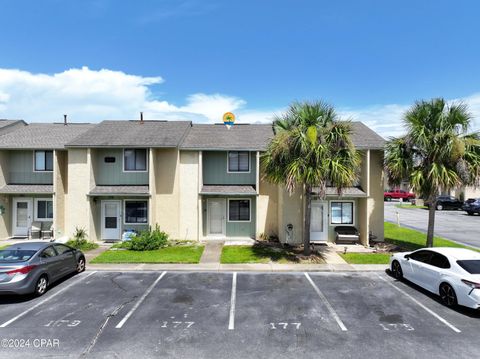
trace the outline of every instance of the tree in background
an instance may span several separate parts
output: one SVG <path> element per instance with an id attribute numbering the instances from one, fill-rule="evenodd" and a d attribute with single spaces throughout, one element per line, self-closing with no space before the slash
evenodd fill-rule
<path id="1" fill-rule="evenodd" d="M 444 99 L 440 98 L 427 101 L 418 101 L 404 115 L 403 120 L 407 133 L 403 136 L 395 138 L 390 138 L 386 145 L 385 168 L 389 183 L 393 185 L 399 185 L 402 180 L 408 179 L 412 188 L 416 194 L 427 201 L 429 206 L 428 228 L 426 246 L 433 247 L 435 215 L 437 196 L 443 191 L 448 191 L 459 186 L 477 185 L 480 173 L 480 138 L 478 133 L 468 133 L 471 117 L 465 104 L 447 104 Z"/>

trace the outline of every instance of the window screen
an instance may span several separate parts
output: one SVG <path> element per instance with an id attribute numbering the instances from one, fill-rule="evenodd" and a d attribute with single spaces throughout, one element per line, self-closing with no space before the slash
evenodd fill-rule
<path id="1" fill-rule="evenodd" d="M 353 202 L 331 202 L 331 224 L 353 224 Z"/>
<path id="2" fill-rule="evenodd" d="M 228 168 L 229 172 L 248 172 L 249 170 L 249 152 L 245 151 L 240 152 L 238 151 L 232 151 L 228 153 Z"/>
<path id="3" fill-rule="evenodd" d="M 147 153 L 146 149 L 125 149 L 124 154 L 124 171 L 146 171 L 147 165 Z"/>
<path id="4" fill-rule="evenodd" d="M 147 201 L 125 201 L 125 223 L 132 224 L 138 223 L 143 224 L 147 223 Z"/>
<path id="5" fill-rule="evenodd" d="M 50 151 L 35 151 L 35 171 L 53 171 L 53 151 L 49 150 Z"/>
<path id="6" fill-rule="evenodd" d="M 248 200 L 229 200 L 229 221 L 250 221 L 250 200 L 246 199 Z"/>

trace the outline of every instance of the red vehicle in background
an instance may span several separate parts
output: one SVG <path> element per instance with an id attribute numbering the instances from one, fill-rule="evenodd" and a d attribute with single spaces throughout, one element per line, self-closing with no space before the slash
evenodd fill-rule
<path id="1" fill-rule="evenodd" d="M 416 198 L 415 194 L 410 192 L 398 189 L 393 189 L 384 192 L 384 200 L 386 201 L 390 201 L 393 199 L 402 199 L 403 201 L 407 201 L 407 202 Z"/>

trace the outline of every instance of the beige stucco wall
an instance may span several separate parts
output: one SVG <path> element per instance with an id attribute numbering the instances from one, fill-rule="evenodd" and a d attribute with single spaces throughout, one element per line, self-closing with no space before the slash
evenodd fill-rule
<path id="1" fill-rule="evenodd" d="M 161 229 L 167 232 L 173 238 L 179 238 L 180 233 L 179 229 L 180 213 L 179 183 L 180 161 L 179 151 L 176 149 L 156 149 L 155 158 L 154 171 L 156 191 L 155 198 L 155 210 L 156 214 L 154 219 L 154 223 L 150 223 L 152 226 L 158 223 Z"/>
<path id="2" fill-rule="evenodd" d="M 70 236 L 74 233 L 76 227 L 87 229 L 86 230 L 90 240 L 98 240 L 94 229 L 93 218 L 90 208 L 90 201 L 87 195 L 94 186 L 90 150 L 88 149 L 68 149 L 68 170 L 66 202 L 65 229 L 65 235 Z"/>
<path id="3" fill-rule="evenodd" d="M 256 227 L 257 236 L 263 233 L 267 235 L 272 235 L 279 236 L 278 205 L 279 205 L 278 200 L 279 190 L 277 185 L 274 185 L 260 179 L 259 184 L 259 194 L 257 198 L 257 212 Z"/>
<path id="4" fill-rule="evenodd" d="M 11 233 L 11 224 L 12 220 L 11 213 L 11 199 L 9 195 L 0 195 L 0 204 L 4 209 L 4 214 L 0 216 L 0 239 L 3 239 L 9 237 Z M 8 156 L 8 152 L 3 150 L 4 151 L 0 151 L 0 187 L 7 185 L 8 167 L 8 162 L 7 158 Z"/>
<path id="5" fill-rule="evenodd" d="M 288 193 L 283 186 L 278 186 L 278 235 L 281 242 L 285 242 L 286 238 L 286 224 L 292 224 L 294 228 L 294 243 L 302 243 L 303 239 L 303 200 L 302 189 L 298 188 L 292 195 Z"/>
<path id="6" fill-rule="evenodd" d="M 181 188 L 179 195 L 180 204 L 179 205 L 180 210 L 179 223 L 179 229 L 178 238 L 180 239 L 199 240 L 199 196 L 198 192 L 199 184 L 199 153 L 194 151 L 181 151 L 180 155 L 179 188 Z"/>
<path id="7" fill-rule="evenodd" d="M 68 177 L 67 178 L 68 170 L 68 152 L 64 151 L 54 150 L 54 174 L 53 179 L 54 193 L 53 197 L 54 215 L 54 222 L 55 238 L 61 238 L 66 234 L 65 217 L 66 207 L 65 207 Z"/>
<path id="8" fill-rule="evenodd" d="M 370 189 L 369 198 L 367 199 L 368 205 L 367 213 L 369 220 L 369 231 L 371 231 L 373 235 L 377 236 L 378 240 L 384 240 L 384 182 L 383 159 L 383 151 L 379 150 L 370 150 Z"/>

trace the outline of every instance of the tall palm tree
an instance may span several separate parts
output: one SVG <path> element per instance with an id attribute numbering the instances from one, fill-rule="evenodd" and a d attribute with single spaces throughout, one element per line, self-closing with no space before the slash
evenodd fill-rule
<path id="1" fill-rule="evenodd" d="M 290 194 L 299 186 L 305 195 L 304 226 L 304 255 L 310 255 L 310 224 L 312 193 L 315 187 L 320 197 L 324 197 L 327 184 L 335 186 L 340 196 L 343 188 L 353 185 L 357 178 L 360 158 L 354 147 L 350 137 L 351 129 L 349 122 L 340 122 L 332 106 L 321 102 L 296 102 L 291 104 L 286 112 L 275 118 L 274 125 L 275 135 L 262 157 L 263 178 L 271 183 L 284 185 Z"/>
<path id="2" fill-rule="evenodd" d="M 436 203 L 436 199 L 439 193 L 463 185 L 477 185 L 480 173 L 480 138 L 478 133 L 468 133 L 471 117 L 465 104 L 447 104 L 442 97 L 428 101 L 418 101 L 406 113 L 403 119 L 407 132 L 404 136 L 389 139 L 386 146 L 385 167 L 387 176 L 391 185 L 398 185 L 403 179 L 408 179 L 414 191 L 429 202 L 429 214 L 426 247 L 432 247 L 433 243 Z"/>

